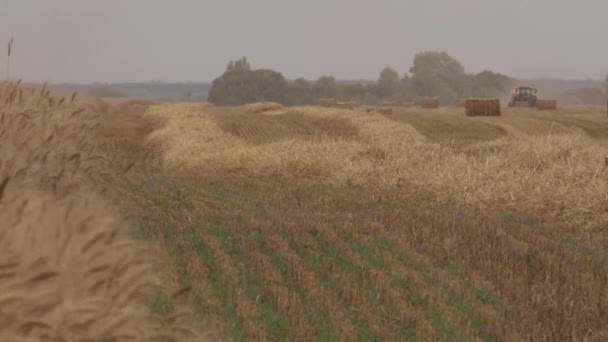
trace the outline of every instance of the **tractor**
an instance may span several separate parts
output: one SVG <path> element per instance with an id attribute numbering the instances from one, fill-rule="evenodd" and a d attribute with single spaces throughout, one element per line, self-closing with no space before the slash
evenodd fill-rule
<path id="1" fill-rule="evenodd" d="M 533 87 L 521 86 L 514 89 L 510 100 L 508 104 L 509 107 L 536 107 L 538 99 L 537 94 L 537 89 Z"/>

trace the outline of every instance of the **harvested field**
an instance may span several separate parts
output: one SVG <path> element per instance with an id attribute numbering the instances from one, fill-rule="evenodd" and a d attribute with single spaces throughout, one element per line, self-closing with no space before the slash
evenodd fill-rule
<path id="1" fill-rule="evenodd" d="M 258 103 L 252 103 L 244 105 L 241 109 L 246 112 L 249 113 L 256 114 L 280 110 L 284 110 L 286 108 L 281 105 L 281 104 L 274 102 L 262 102 Z"/>
<path id="2" fill-rule="evenodd" d="M 397 121 L 406 123 L 414 127 L 418 131 L 433 142 L 450 143 L 461 146 L 494 140 L 502 137 L 506 137 L 508 133 L 506 129 L 497 124 L 481 122 L 475 118 L 470 118 L 464 117 L 464 113 L 453 111 L 442 111 L 429 115 L 423 111 L 413 109 L 397 110 L 392 118 Z"/>
<path id="3" fill-rule="evenodd" d="M 336 108 L 352 110 L 354 110 L 356 105 L 354 102 L 337 102 L 335 105 Z"/>
<path id="4" fill-rule="evenodd" d="M 391 107 L 375 107 L 371 108 L 367 108 L 366 111 L 368 113 L 377 113 L 381 114 L 390 115 L 393 113 L 393 108 Z"/>
<path id="5" fill-rule="evenodd" d="M 290 111 L 282 115 L 253 115 L 249 113 L 244 114 L 238 110 L 228 114 L 224 111 L 216 111 L 210 110 L 216 122 L 223 131 L 252 144 L 266 144 L 288 139 L 313 139 L 325 136 L 352 138 L 356 138 L 358 134 L 357 128 L 344 118 L 334 117 L 322 118 L 308 117 L 297 111 Z"/>
<path id="6" fill-rule="evenodd" d="M 102 256 L 98 261 L 141 256 L 129 248 L 154 241 L 165 253 L 144 252 L 158 260 L 155 274 L 145 273 L 141 280 L 150 278 L 182 296 L 153 295 L 148 307 L 160 317 L 172 317 L 178 307 L 192 310 L 192 324 L 180 323 L 201 330 L 218 329 L 230 340 L 571 340 L 608 338 L 608 299 L 603 294 L 608 266 L 606 194 L 608 190 L 603 157 L 607 148 L 598 137 L 608 134 L 604 107 L 563 108 L 547 113 L 533 109 L 506 109 L 500 117 L 466 117 L 462 109 L 442 108 L 432 113 L 414 108 L 395 108 L 392 116 L 336 108 L 298 107 L 254 113 L 243 107 L 230 108 L 190 104 L 167 104 L 149 106 L 144 115 L 107 114 L 97 119 L 94 132 L 103 152 L 125 154 L 116 160 L 138 160 L 129 172 L 123 174 L 124 165 L 106 167 L 117 174 L 99 183 L 108 188 L 105 195 L 98 192 L 86 203 L 76 203 L 74 217 L 85 215 L 94 207 L 92 226 L 102 217 L 116 219 L 102 231 L 121 230 L 121 212 L 140 241 L 133 241 L 129 234 L 116 235 L 122 249 L 115 248 L 111 239 L 101 239 L 90 248 L 125 251 Z M 39 243 L 33 247 L 41 253 L 55 248 L 54 230 L 40 230 Z M 79 275 L 98 264 L 85 263 L 70 257 Z M 22 186 L 36 186 L 37 173 L 31 173 Z M 148 324 L 145 307 L 136 310 L 144 327 Z M 20 196 L 12 184 L 5 194 Z M 57 189 L 69 189 L 69 177 Z M 584 132 L 595 123 L 595 136 Z M 94 229 L 81 240 L 94 239 Z M 95 292 L 81 292 L 96 299 Z M 45 187 L 37 189 L 52 197 Z M 157 324 L 145 331 L 155 333 Z M 42 215 L 43 222 L 55 222 Z M 137 301 L 127 302 L 137 308 Z"/>
<path id="7" fill-rule="evenodd" d="M 142 199 L 133 211 L 146 218 L 141 229 L 169 244 L 180 238 L 194 249 L 173 249 L 175 260 L 202 260 L 198 268 L 181 271 L 183 284 L 197 283 L 196 274 L 209 274 L 209 290 L 195 290 L 199 297 L 213 295 L 215 302 L 192 301 L 193 306 L 218 318 L 225 333 L 234 338 L 333 340 L 482 339 L 572 339 L 590 329 L 598 340 L 605 336 L 605 300 L 594 306 L 605 280 L 595 271 L 606 268 L 605 232 L 591 229 L 607 219 L 599 193 L 606 190 L 606 181 L 594 175 L 602 173 L 603 161 L 594 157 L 602 154 L 603 147 L 577 129 L 542 119 L 541 111 L 509 109 L 500 118 L 466 117 L 461 110 L 442 109 L 431 115 L 415 109 L 398 109 L 391 118 L 375 113 L 306 107 L 292 108 L 293 114 L 259 117 L 299 122 L 319 119 L 344 120 L 357 129 L 356 137 L 327 131 L 325 139 L 309 139 L 286 131 L 280 140 L 258 145 L 224 130 L 223 120 L 239 127 L 254 127 L 256 120 L 238 109 L 192 107 L 188 105 L 167 105 L 150 108 L 145 117 L 167 121 L 150 136 L 150 142 L 161 147 L 162 159 L 172 176 L 150 175 L 134 183 L 134 191 Z M 600 112 L 590 109 L 575 109 L 571 117 L 586 117 L 601 122 Z M 163 221 L 178 227 L 171 235 L 163 235 Z M 574 315 L 558 309 L 567 300 Z M 562 288 L 562 300 L 552 296 Z M 587 248 L 591 254 L 581 254 L 578 248 Z M 554 321 L 565 322 L 555 329 Z"/>

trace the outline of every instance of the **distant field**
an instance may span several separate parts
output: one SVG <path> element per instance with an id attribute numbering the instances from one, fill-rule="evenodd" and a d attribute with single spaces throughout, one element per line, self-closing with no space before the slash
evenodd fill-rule
<path id="1" fill-rule="evenodd" d="M 224 108 L 203 104 L 174 104 L 149 107 L 144 116 L 113 114 L 100 128 L 107 138 L 137 158 L 142 157 L 142 143 L 156 151 L 120 183 L 120 200 L 138 236 L 164 244 L 170 263 L 162 268 L 173 288 L 190 287 L 188 298 L 173 304 L 195 309 L 198 327 L 219 327 L 232 340 L 470 340 L 536 339 L 540 340 L 607 339 L 608 298 L 603 294 L 608 285 L 607 181 L 604 160 L 608 119 L 602 107 L 563 108 L 558 111 L 506 110 L 500 118 L 466 118 L 463 109 L 422 110 L 414 108 L 397 110 L 392 116 L 314 107 L 300 107 L 254 113 L 244 108 Z"/>

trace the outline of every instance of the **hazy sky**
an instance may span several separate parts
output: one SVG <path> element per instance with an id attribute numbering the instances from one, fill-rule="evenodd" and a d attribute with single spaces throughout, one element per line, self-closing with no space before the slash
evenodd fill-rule
<path id="1" fill-rule="evenodd" d="M 11 35 L 15 37 L 12 74 L 28 81 L 178 81 L 210 81 L 222 73 L 229 60 L 247 55 L 253 68 L 270 68 L 280 71 L 288 78 L 304 77 L 311 79 L 330 74 L 339 79 L 376 79 L 383 66 L 391 65 L 401 73 L 408 71 L 415 53 L 426 50 L 444 50 L 462 62 L 469 73 L 489 69 L 517 77 L 603 78 L 608 72 L 608 0 L 291 0 L 0 0 L 0 67 L 4 76 L 6 61 L 6 43 Z"/>

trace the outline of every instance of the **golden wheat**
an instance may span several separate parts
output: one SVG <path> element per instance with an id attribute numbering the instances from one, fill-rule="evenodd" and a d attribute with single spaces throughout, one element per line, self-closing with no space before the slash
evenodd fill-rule
<path id="1" fill-rule="evenodd" d="M 280 110 L 284 110 L 285 108 L 284 106 L 278 103 L 274 102 L 261 102 L 257 103 L 252 103 L 241 106 L 241 109 L 247 112 L 257 114 L 257 113 L 261 113 Z"/>
<path id="2" fill-rule="evenodd" d="M 111 167 L 110 158 L 100 153 L 95 142 L 95 128 L 99 124 L 97 113 L 89 111 L 72 96 L 70 102 L 52 97 L 44 84 L 40 91 L 20 88 L 19 84 L 3 83 L 0 89 L 0 339 L 10 341 L 28 340 L 37 341 L 66 340 L 131 340 L 140 341 L 163 340 L 167 341 L 200 340 L 201 336 L 188 330 L 184 323 L 176 324 L 151 316 L 143 298 L 160 287 L 153 269 L 155 252 L 143 243 L 134 243 L 126 234 L 125 226 L 118 214 L 100 194 L 104 176 Z"/>
<path id="3" fill-rule="evenodd" d="M 161 145 L 162 157 L 173 171 L 199 168 L 203 165 L 209 168 L 245 169 L 255 172 L 272 174 L 279 173 L 287 177 L 315 179 L 321 178 L 340 183 L 348 182 L 378 186 L 392 187 L 401 180 L 408 180 L 410 194 L 431 195 L 439 202 L 475 206 L 513 207 L 535 212 L 560 216 L 580 223 L 589 224 L 608 221 L 602 193 L 608 192 L 608 185 L 603 177 L 605 148 L 598 142 L 577 132 L 568 135 L 530 136 L 513 132 L 506 137 L 490 142 L 471 146 L 465 154 L 447 145 L 429 142 L 410 126 L 390 119 L 381 115 L 315 107 L 297 107 L 292 110 L 313 117 L 340 117 L 348 120 L 360 130 L 357 139 L 330 136 L 314 140 L 286 139 L 270 144 L 254 146 L 222 130 L 204 109 L 186 105 L 152 106 L 146 113 L 147 117 L 167 119 L 167 125 L 152 134 L 151 139 Z"/>

